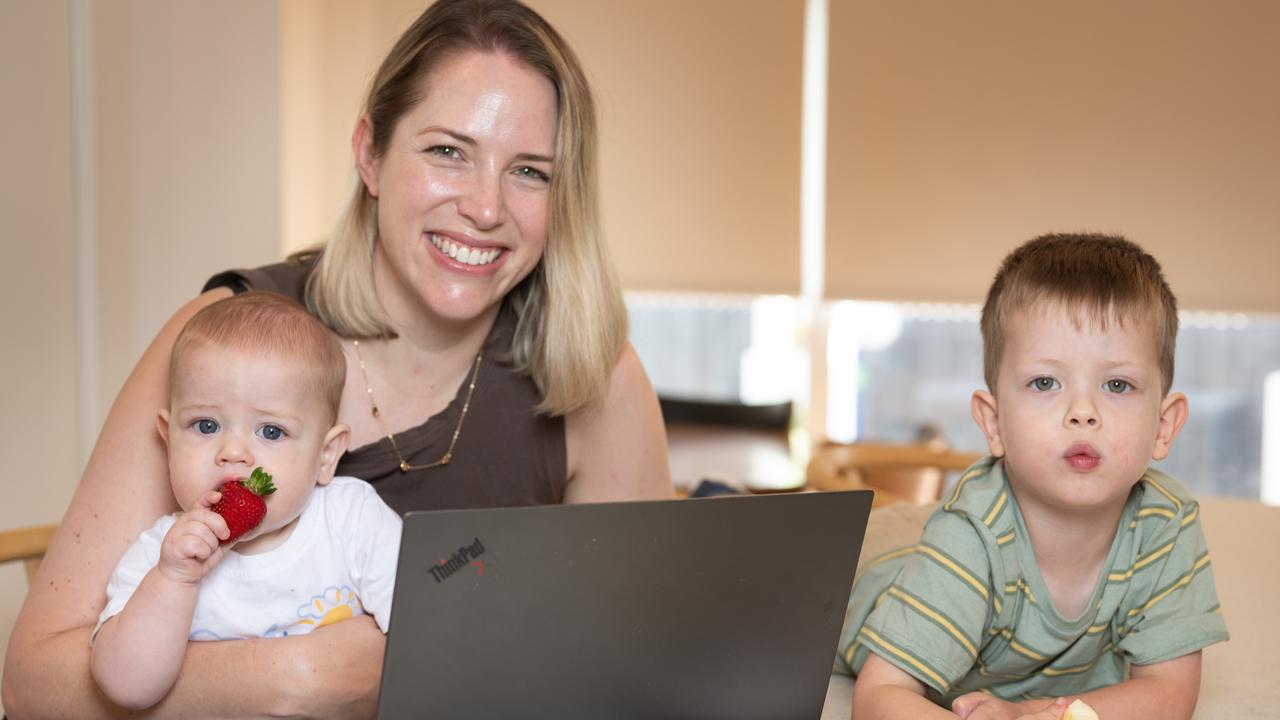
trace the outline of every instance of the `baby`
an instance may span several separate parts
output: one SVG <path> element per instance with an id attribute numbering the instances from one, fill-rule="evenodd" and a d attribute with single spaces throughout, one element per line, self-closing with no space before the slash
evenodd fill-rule
<path id="1" fill-rule="evenodd" d="M 92 674 L 107 697 L 126 708 L 148 708 L 170 691 L 183 661 L 188 641 L 297 635 L 362 612 L 371 613 L 385 633 L 387 627 L 402 523 L 366 482 L 333 474 L 350 438 L 348 427 L 335 423 L 347 367 L 336 337 L 297 303 L 273 293 L 249 292 L 213 303 L 196 314 L 178 336 L 171 354 L 169 406 L 158 411 L 158 430 L 167 447 L 170 482 L 181 512 L 161 517 L 124 555 L 109 582 L 107 604 L 94 631 Z M 262 501 L 250 496 L 249 488 L 265 496 Z"/>
<path id="2" fill-rule="evenodd" d="M 987 389 L 974 392 L 971 412 L 986 438 L 990 456 L 966 471 L 925 527 L 919 543 L 872 560 L 854 586 L 836 667 L 855 674 L 854 718 L 1059 718 L 1067 697 L 1080 696 L 1104 718 L 1190 718 L 1198 696 L 1202 647 L 1227 639 L 1196 503 L 1178 482 L 1147 465 L 1166 457 L 1189 412 L 1184 395 L 1170 392 L 1178 320 L 1175 300 L 1154 258 L 1123 238 L 1094 235 L 1047 235 L 1025 244 L 1006 257 L 989 291 L 981 317 Z"/>

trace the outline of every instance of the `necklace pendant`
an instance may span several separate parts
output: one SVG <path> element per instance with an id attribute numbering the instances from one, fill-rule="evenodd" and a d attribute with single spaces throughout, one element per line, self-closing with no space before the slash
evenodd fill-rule
<path id="1" fill-rule="evenodd" d="M 441 465 L 448 465 L 451 459 L 451 452 L 447 452 L 442 458 L 440 462 Z"/>
<path id="2" fill-rule="evenodd" d="M 380 418 L 380 413 L 378 407 L 375 405 L 373 405 L 371 410 L 373 418 Z"/>
<path id="3" fill-rule="evenodd" d="M 408 473 L 410 469 L 410 465 L 407 461 L 401 460 L 399 467 L 402 473 Z"/>

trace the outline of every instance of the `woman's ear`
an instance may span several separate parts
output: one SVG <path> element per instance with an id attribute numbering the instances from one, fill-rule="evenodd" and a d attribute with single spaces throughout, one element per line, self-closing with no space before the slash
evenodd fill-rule
<path id="1" fill-rule="evenodd" d="M 1161 460 L 1168 456 L 1173 441 L 1187 420 L 1189 413 L 1189 406 L 1186 397 L 1181 393 L 1171 393 L 1162 402 L 1158 425 L 1152 453 L 1153 460 Z"/>
<path id="2" fill-rule="evenodd" d="M 993 394 L 983 390 L 974 391 L 971 401 L 971 413 L 975 422 L 984 434 L 988 445 L 990 455 L 994 457 L 1002 457 L 1005 453 L 999 427 L 997 402 Z"/>
<path id="3" fill-rule="evenodd" d="M 317 469 L 319 476 L 317 480 L 317 485 L 325 485 L 329 483 L 336 471 L 336 464 L 348 447 L 350 439 L 350 428 L 343 424 L 336 424 L 329 430 L 324 439 L 321 449 L 320 465 Z"/>
<path id="4" fill-rule="evenodd" d="M 352 134 L 352 147 L 357 171 L 370 195 L 376 198 L 379 194 L 378 183 L 378 163 L 373 143 L 373 127 L 369 116 L 366 112 L 358 120 Z"/>

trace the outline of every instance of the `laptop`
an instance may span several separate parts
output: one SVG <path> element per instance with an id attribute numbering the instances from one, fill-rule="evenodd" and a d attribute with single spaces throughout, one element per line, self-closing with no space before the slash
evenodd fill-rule
<path id="1" fill-rule="evenodd" d="M 871 491 L 851 491 L 620 503 L 420 512 L 406 514 L 381 684 L 378 718 L 579 718 L 816 720 L 821 714 L 838 639 L 870 509 Z"/>

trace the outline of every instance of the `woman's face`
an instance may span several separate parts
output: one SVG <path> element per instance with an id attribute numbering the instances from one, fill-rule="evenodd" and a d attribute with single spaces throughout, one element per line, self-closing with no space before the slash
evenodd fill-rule
<path id="1" fill-rule="evenodd" d="M 379 297 L 397 327 L 412 324 L 425 313 L 428 318 L 453 322 L 468 322 L 497 307 L 506 294 L 530 273 L 542 256 L 547 237 L 550 185 L 555 149 L 557 104 L 554 86 L 544 77 L 504 54 L 470 51 L 445 60 L 425 78 L 423 98 L 398 121 L 384 155 L 373 158 L 368 120 L 362 120 L 354 136 L 358 168 L 369 191 L 378 198 L 379 242 L 375 249 L 374 272 Z"/>

